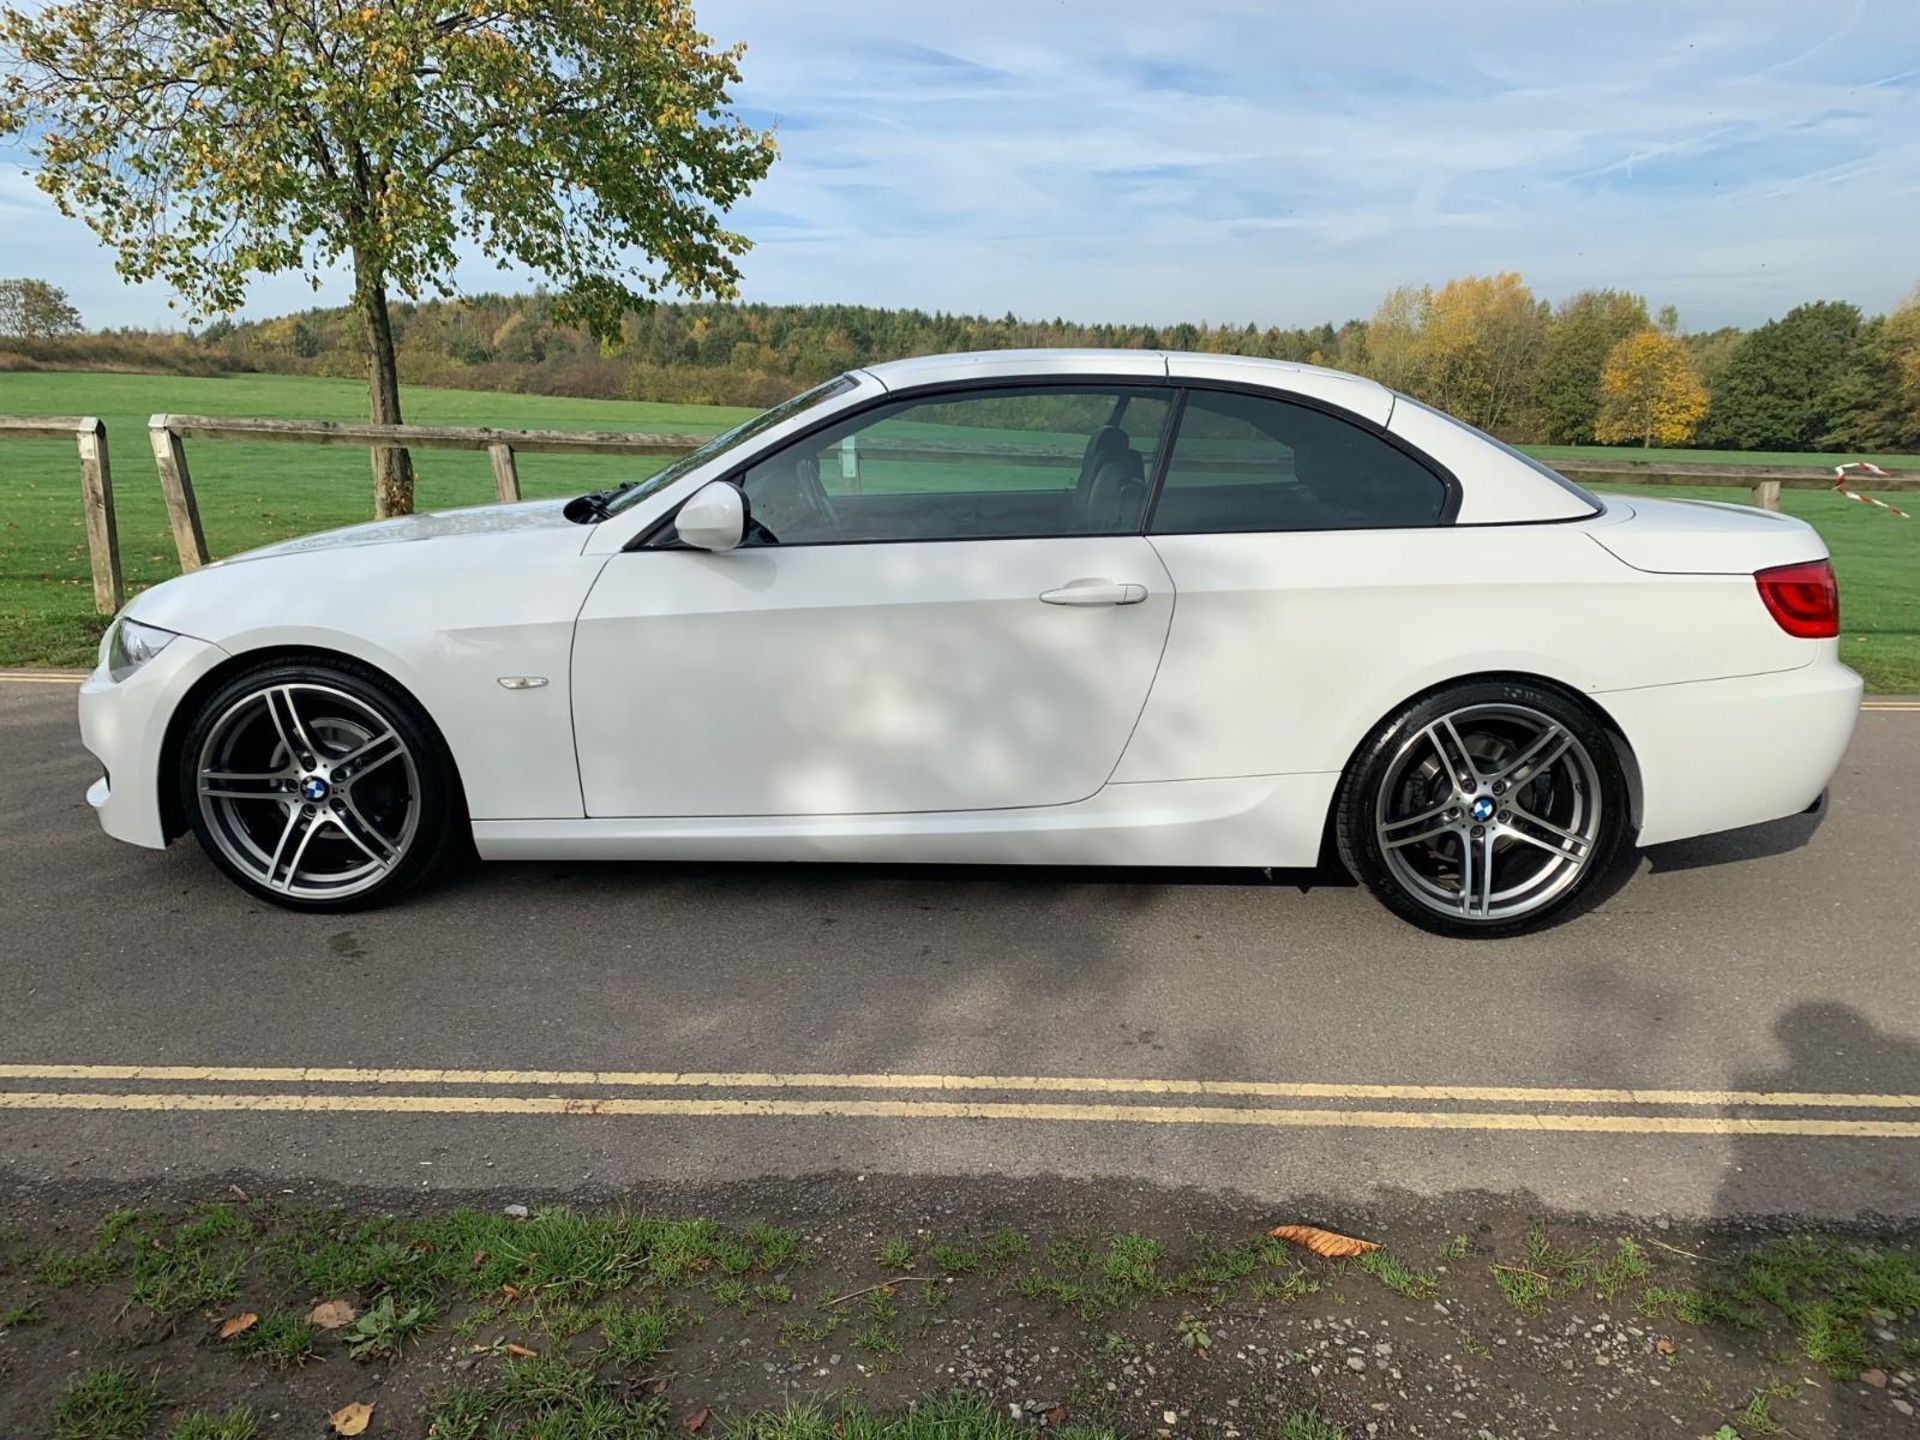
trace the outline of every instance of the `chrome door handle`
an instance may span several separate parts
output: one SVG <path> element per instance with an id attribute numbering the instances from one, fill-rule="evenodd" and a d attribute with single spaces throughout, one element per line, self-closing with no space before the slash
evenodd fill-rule
<path id="1" fill-rule="evenodd" d="M 1144 585 L 1119 583 L 1097 578 L 1086 578 L 1072 581 L 1063 586 L 1042 592 L 1038 598 L 1044 603 L 1068 606 L 1104 606 L 1137 604 L 1146 600 L 1148 592 Z"/>

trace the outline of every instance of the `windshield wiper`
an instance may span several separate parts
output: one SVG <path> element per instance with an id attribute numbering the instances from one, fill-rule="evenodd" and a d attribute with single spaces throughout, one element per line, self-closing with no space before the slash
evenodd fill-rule
<path id="1" fill-rule="evenodd" d="M 619 485 L 579 496 L 568 502 L 562 513 L 568 519 L 576 523 L 595 523 L 607 519 L 611 512 L 609 506 L 613 500 L 635 487 L 640 481 L 630 480 Z"/>

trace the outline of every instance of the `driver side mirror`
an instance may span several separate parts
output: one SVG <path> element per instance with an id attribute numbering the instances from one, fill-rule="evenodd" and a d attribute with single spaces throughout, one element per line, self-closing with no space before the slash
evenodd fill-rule
<path id="1" fill-rule="evenodd" d="M 715 552 L 730 550 L 739 546 L 744 538 L 748 520 L 748 504 L 745 494 L 738 485 L 726 480 L 715 480 L 702 487 L 679 510 L 674 521 L 675 532 L 682 543 L 693 548 Z"/>

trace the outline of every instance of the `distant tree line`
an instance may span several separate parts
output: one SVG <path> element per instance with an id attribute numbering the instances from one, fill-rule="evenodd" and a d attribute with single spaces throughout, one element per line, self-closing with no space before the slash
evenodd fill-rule
<path id="1" fill-rule="evenodd" d="M 1678 445 L 1781 451 L 1833 449 L 1880 453 L 1920 450 L 1920 292 L 1887 315 L 1867 317 L 1845 301 L 1810 302 L 1756 328 L 1684 333 L 1671 307 L 1651 312 L 1645 297 L 1618 290 L 1587 290 L 1555 304 L 1536 298 L 1518 275 L 1502 274 L 1392 291 L 1369 319 L 1297 328 L 1182 323 L 1162 326 L 1037 321 L 846 305 L 662 304 L 624 316 L 617 341 L 602 341 L 562 319 L 549 295 L 495 295 L 393 305 L 400 377 L 409 384 L 691 403 L 765 406 L 847 368 L 899 357 L 961 350 L 1077 346 L 1193 350 L 1315 363 L 1369 375 L 1508 439 L 1528 442 Z M 115 356 L 147 350 L 158 369 L 292 372 L 358 378 L 365 373 L 362 331 L 350 310 L 332 307 L 243 323 L 220 321 L 192 336 L 121 331 L 60 341 L 0 342 L 0 369 L 10 349 L 37 363 L 59 363 L 63 348 L 111 345 Z"/>

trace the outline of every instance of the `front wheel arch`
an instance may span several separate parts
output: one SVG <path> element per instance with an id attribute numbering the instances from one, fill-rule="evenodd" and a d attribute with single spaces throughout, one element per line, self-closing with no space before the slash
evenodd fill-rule
<path id="1" fill-rule="evenodd" d="M 383 668 L 349 653 L 310 645 L 262 647 L 230 655 L 194 682 L 175 706 L 167 724 L 153 781 L 156 786 L 164 837 L 169 843 L 192 828 L 183 808 L 177 780 L 187 734 L 204 701 L 241 672 L 271 663 L 310 663 L 343 666 L 363 672 L 404 695 L 421 715 L 455 784 L 458 814 L 467 814 L 464 782 L 456 758 L 435 718 L 414 692 Z"/>

